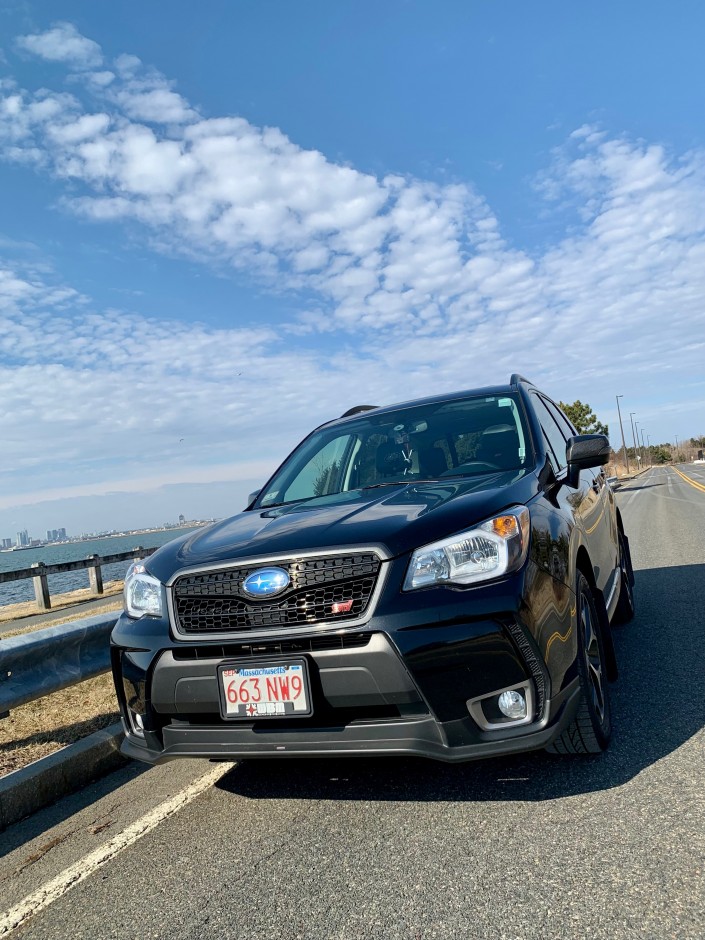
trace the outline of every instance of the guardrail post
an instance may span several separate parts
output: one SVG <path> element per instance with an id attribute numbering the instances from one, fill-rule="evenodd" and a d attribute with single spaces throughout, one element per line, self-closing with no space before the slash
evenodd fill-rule
<path id="1" fill-rule="evenodd" d="M 45 565 L 42 561 L 31 564 L 31 568 L 37 569 L 37 575 L 33 577 L 33 581 L 36 603 L 39 610 L 47 610 L 51 609 L 51 602 L 47 575 L 44 573 Z"/>
<path id="2" fill-rule="evenodd" d="M 96 595 L 103 595 L 103 582 L 100 555 L 93 555 L 87 556 L 90 563 L 88 567 L 89 583 L 91 594 Z"/>

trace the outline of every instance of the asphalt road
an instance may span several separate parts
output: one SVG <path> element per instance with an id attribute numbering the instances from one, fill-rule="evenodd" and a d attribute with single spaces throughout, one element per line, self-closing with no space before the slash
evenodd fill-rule
<path id="1" fill-rule="evenodd" d="M 90 617 L 98 614 L 121 601 L 121 595 L 117 594 L 80 602 L 40 614 L 32 615 L 13 620 L 0 623 L 0 636 L 6 632 L 29 627 L 41 627 L 52 626 L 56 620 L 62 620 L 67 617 L 80 616 Z"/>
<path id="2" fill-rule="evenodd" d="M 703 490 L 681 478 L 674 469 L 657 469 L 641 476 L 617 494 L 634 555 L 638 612 L 635 620 L 615 634 L 621 677 L 612 689 L 615 732 L 610 752 L 596 758 L 559 758 L 542 753 L 457 766 L 414 760 L 344 760 L 218 765 L 192 761 L 146 770 L 134 764 L 0 835 L 5 855 L 0 862 L 0 907 L 7 911 L 27 898 L 23 912 L 37 912 L 11 935 L 18 938 L 278 938 L 374 938 L 416 940 L 431 938 L 543 938 L 670 938 L 702 940 L 705 935 L 704 836 L 705 614 L 705 469 L 682 468 Z M 10 926 L 0 913 L 0 938 Z"/>

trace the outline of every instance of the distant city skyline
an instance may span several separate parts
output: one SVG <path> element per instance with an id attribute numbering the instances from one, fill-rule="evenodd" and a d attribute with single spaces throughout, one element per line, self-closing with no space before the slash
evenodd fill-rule
<path id="1" fill-rule="evenodd" d="M 189 519 L 181 512 L 175 520 L 163 520 L 158 524 L 153 522 L 135 526 L 112 527 L 100 529 L 70 532 L 64 527 L 47 530 L 45 538 L 34 535 L 31 529 L 25 528 L 17 532 L 15 537 L 0 537 L 0 547 L 5 549 L 17 546 L 26 547 L 37 544 L 68 541 L 90 537 L 99 537 L 113 535 L 125 531 L 132 531 L 143 529 L 157 528 L 161 529 L 174 528 L 187 525 L 192 521 L 202 522 L 204 519 Z"/>

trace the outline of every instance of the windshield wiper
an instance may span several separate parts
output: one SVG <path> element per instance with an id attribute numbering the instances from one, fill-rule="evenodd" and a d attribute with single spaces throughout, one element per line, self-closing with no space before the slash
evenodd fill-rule
<path id="1" fill-rule="evenodd" d="M 438 483 L 443 481 L 436 479 L 405 479 L 407 480 L 387 481 L 368 485 L 358 488 L 361 490 L 367 490 L 382 487 L 404 485 L 410 485 L 426 483 Z"/>

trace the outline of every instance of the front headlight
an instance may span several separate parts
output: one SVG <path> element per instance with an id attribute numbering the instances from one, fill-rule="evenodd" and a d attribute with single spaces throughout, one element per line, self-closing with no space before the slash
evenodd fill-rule
<path id="1" fill-rule="evenodd" d="M 160 582 L 148 574 L 143 564 L 136 562 L 131 565 L 125 577 L 124 590 L 125 609 L 129 616 L 137 618 L 147 615 L 161 617 L 163 613 L 162 600 L 162 586 Z"/>
<path id="2" fill-rule="evenodd" d="M 436 584 L 451 584 L 466 585 L 497 578 L 519 569 L 526 559 L 528 548 L 530 527 L 529 510 L 523 506 L 515 506 L 501 514 L 473 528 L 416 550 L 412 556 L 402 590 L 408 591 Z"/>

